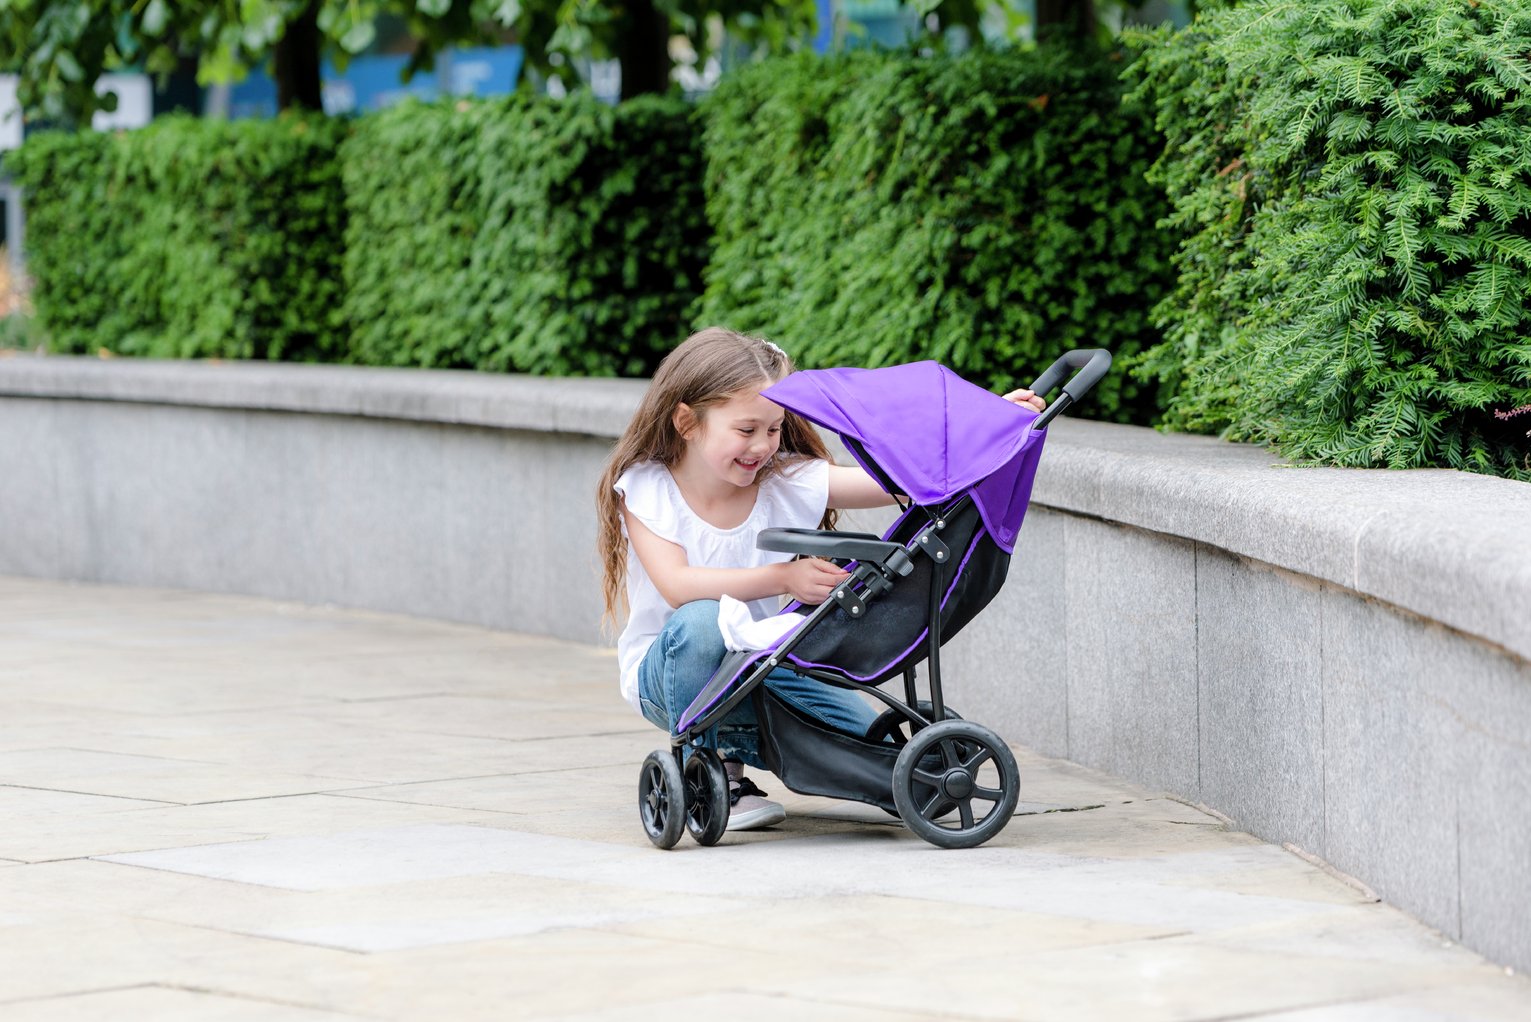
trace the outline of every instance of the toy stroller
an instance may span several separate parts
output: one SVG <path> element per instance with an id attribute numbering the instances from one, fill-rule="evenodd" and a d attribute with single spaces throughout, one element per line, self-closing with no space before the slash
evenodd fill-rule
<path id="1" fill-rule="evenodd" d="M 840 369 L 800 371 L 762 392 L 766 398 L 839 435 L 852 456 L 891 494 L 908 496 L 901 514 L 883 537 L 865 533 L 787 529 L 764 529 L 757 539 L 759 548 L 841 561 L 851 576 L 818 608 L 792 603 L 781 613 L 802 613 L 802 621 L 767 649 L 730 653 L 681 718 L 670 748 L 651 752 L 640 771 L 639 808 L 646 834 L 658 848 L 673 848 L 685 829 L 702 845 L 716 844 L 725 831 L 730 807 L 725 768 L 708 743 L 708 731 L 745 698 L 754 699 L 761 732 L 761 754 L 768 767 L 792 791 L 870 803 L 895 815 L 920 837 L 943 848 L 978 846 L 1004 829 L 1018 802 L 1019 775 L 1013 753 L 993 731 L 961 718 L 944 704 L 940 666 L 940 646 L 987 605 L 1001 587 L 1028 502 L 1049 423 L 1103 378 L 1112 361 L 1108 351 L 1075 350 L 1058 359 L 1030 388 L 1044 396 L 1077 369 L 1060 397 L 1040 415 L 973 385 L 933 361 L 872 370 Z M 869 694 L 888 706 L 864 737 L 842 732 L 795 710 L 761 683 L 779 666 L 829 684 Z M 915 667 L 926 660 L 929 700 L 918 699 Z M 880 685 L 902 675 L 905 701 L 886 694 Z"/>

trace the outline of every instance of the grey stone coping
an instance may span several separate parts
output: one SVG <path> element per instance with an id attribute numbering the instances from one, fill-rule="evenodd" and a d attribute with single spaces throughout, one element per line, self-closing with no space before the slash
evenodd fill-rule
<path id="1" fill-rule="evenodd" d="M 1076 419 L 1056 423 L 1033 496 L 1038 504 L 1201 542 L 1290 571 L 1353 589 L 1504 647 L 1521 658 L 1531 659 L 1531 485 L 1447 470 L 1388 471 L 1289 467 L 1264 448 Z M 0 396 L 102 400 L 359 416 L 610 437 L 619 436 L 645 388 L 643 380 L 553 379 L 454 371 L 304 365 L 14 356 L 0 359 Z"/>
<path id="2" fill-rule="evenodd" d="M 1149 429 L 1075 420 L 1057 424 L 1032 499 L 1047 506 L 1202 542 L 1303 575 L 1335 583 L 1501 645 L 1522 658 L 1531 659 L 1531 485 L 1451 470 L 1375 470 L 1293 467 L 1265 449 L 1204 437 L 1159 433 Z"/>
<path id="3" fill-rule="evenodd" d="M 623 430 L 646 386 L 645 381 L 590 378 L 546 378 L 456 370 L 434 370 L 254 362 L 103 359 L 84 357 L 15 355 L 0 359 L 0 396 L 27 396 L 356 416 L 615 437 Z"/>

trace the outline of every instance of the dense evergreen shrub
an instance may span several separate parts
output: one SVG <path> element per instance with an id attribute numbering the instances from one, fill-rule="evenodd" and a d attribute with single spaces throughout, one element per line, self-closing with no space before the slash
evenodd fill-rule
<path id="1" fill-rule="evenodd" d="M 543 373 L 646 375 L 689 328 L 709 247 L 701 180 L 700 139 L 691 107 L 670 99 L 640 99 L 612 107 L 578 94 L 560 101 L 522 97 L 404 104 L 362 119 L 342 152 L 350 216 L 345 270 L 347 314 L 359 360 L 391 365 L 450 366 Z"/>
<path id="2" fill-rule="evenodd" d="M 142 130 L 118 134 L 50 132 L 31 137 L 5 163 L 26 192 L 28 257 L 36 313 L 55 350 L 174 357 L 329 359 L 340 357 L 344 339 L 338 318 L 343 209 L 335 152 L 344 124 L 296 117 L 226 123 L 177 116 L 162 118 Z"/>
<path id="3" fill-rule="evenodd" d="M 49 135 L 30 141 L 15 162 L 31 193 L 38 314 L 62 350 L 186 356 L 342 358 L 368 363 L 556 373 L 644 374 L 695 325 L 716 320 L 781 338 L 805 364 L 880 364 L 933 356 L 996 388 L 1027 380 L 1064 348 L 1101 345 L 1128 354 L 1143 343 L 1146 309 L 1165 288 L 1169 241 L 1151 226 L 1165 210 L 1141 177 L 1152 138 L 1142 116 L 1120 108 L 1116 56 L 1089 50 L 926 57 L 862 52 L 828 59 L 803 57 L 741 70 L 701 111 L 664 98 L 606 106 L 583 94 L 559 102 L 525 97 L 406 104 L 350 122 L 205 122 L 174 118 L 126 135 Z M 1143 416 L 1145 388 L 1115 376 L 1091 408 L 1113 417 Z M 718 242 L 704 311 L 697 302 L 715 231 Z"/>
<path id="4" fill-rule="evenodd" d="M 701 318 L 776 337 L 805 365 L 880 365 L 920 358 L 938 358 L 978 382 L 998 388 L 1025 382 L 1068 347 L 1105 347 L 1129 355 L 1153 339 L 1147 313 L 1168 287 L 1173 238 L 1154 226 L 1168 208 L 1143 175 L 1160 144 L 1143 115 L 1120 104 L 1119 53 L 1047 47 L 1038 51 L 972 52 L 958 57 L 855 53 L 834 58 L 797 57 L 735 70 L 706 103 L 708 208 L 717 238 Z M 1112 374 L 1092 398 L 1088 414 L 1144 420 L 1153 410 L 1152 394 L 1125 374 Z"/>
<path id="5" fill-rule="evenodd" d="M 1142 367 L 1169 385 L 1168 424 L 1272 443 L 1293 458 L 1359 466 L 1445 466 L 1531 478 L 1524 432 L 1493 414 L 1531 403 L 1531 312 L 1527 300 L 1531 264 L 1531 2 L 1521 0 L 1250 0 L 1146 46 L 1132 73 L 1155 105 L 1168 145 L 1154 170 L 1176 205 L 1171 224 L 1196 233 L 1179 256 L 1180 288 L 1157 310 L 1167 338 Z"/>
<path id="6" fill-rule="evenodd" d="M 155 267 L 142 267 L 127 256 L 132 227 L 143 220 L 142 193 L 126 167 L 112 165 L 112 137 L 103 134 L 50 132 L 31 136 L 22 147 L 6 155 L 6 168 L 26 191 L 28 273 L 34 281 L 33 301 L 38 320 L 53 332 L 52 347 L 62 351 L 95 351 L 109 336 L 115 342 L 153 328 L 159 302 Z M 133 300 L 134 292 L 147 285 L 149 302 Z"/>
<path id="7" fill-rule="evenodd" d="M 468 288 L 482 206 L 473 185 L 473 161 L 468 159 L 492 105 L 464 103 L 459 111 L 447 104 L 395 106 L 359 119 L 340 153 L 348 216 L 344 262 L 345 317 L 351 331 L 351 358 L 365 364 L 470 367 L 479 364 L 488 335 L 485 322 L 472 316 L 475 306 Z"/>

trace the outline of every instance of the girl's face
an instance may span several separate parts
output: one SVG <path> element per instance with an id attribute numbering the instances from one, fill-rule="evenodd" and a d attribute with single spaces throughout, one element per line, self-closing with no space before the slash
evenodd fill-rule
<path id="1" fill-rule="evenodd" d="M 694 427 L 687 437 L 688 457 L 695 458 L 719 479 L 741 487 L 753 485 L 758 472 L 779 449 L 784 412 L 780 406 L 760 396 L 758 390 L 748 390 L 731 395 L 728 400 L 708 408 L 699 426 Z"/>

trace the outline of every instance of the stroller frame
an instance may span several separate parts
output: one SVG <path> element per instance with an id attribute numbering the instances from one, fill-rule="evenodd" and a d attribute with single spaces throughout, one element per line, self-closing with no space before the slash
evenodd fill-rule
<path id="1" fill-rule="evenodd" d="M 711 743 L 712 729 L 747 698 L 755 699 L 767 762 L 791 790 L 869 802 L 895 815 L 922 838 L 941 847 L 972 847 L 988 840 L 1006 826 L 1018 800 L 1019 770 L 1005 741 L 989 729 L 963 719 L 946 706 L 942 682 L 943 609 L 960 576 L 966 550 L 952 551 L 946 537 L 975 548 L 986 534 L 979 527 L 965 539 L 942 536 L 957 517 L 976 514 L 972 492 L 963 492 L 937 507 L 898 499 L 899 488 L 856 439 L 842 436 L 848 450 L 898 502 L 902 513 L 884 538 L 872 534 L 802 529 L 767 529 L 758 535 L 758 548 L 841 562 L 851 574 L 774 648 L 729 654 L 686 712 L 667 749 L 654 750 L 644 762 L 639 783 L 640 818 L 651 841 L 660 848 L 673 847 L 684 829 L 701 845 L 716 844 L 726 830 L 729 804 L 727 775 Z M 867 694 L 888 707 L 864 738 L 833 731 L 842 755 L 873 757 L 876 764 L 861 764 L 862 788 L 823 787 L 824 769 L 802 784 L 772 761 L 769 720 L 791 721 L 793 728 L 830 733 L 824 724 L 802 720 L 784 703 L 774 710 L 764 681 L 782 667 L 823 683 Z M 910 574 L 923 556 L 930 564 L 925 635 L 868 680 L 787 659 L 819 623 L 839 609 L 853 621 Z M 1039 431 L 1100 379 L 1111 364 L 1109 352 L 1070 351 L 1031 386 L 1040 395 L 1060 384 L 1068 368 L 1080 370 L 1032 427 Z M 869 773 L 884 777 L 891 759 L 891 799 L 864 786 Z M 925 662 L 929 702 L 920 701 L 916 667 Z M 903 677 L 903 701 L 881 688 L 901 672 Z M 974 800 L 993 804 L 982 816 L 974 810 Z M 998 775 L 998 783 L 980 783 L 980 772 Z"/>

